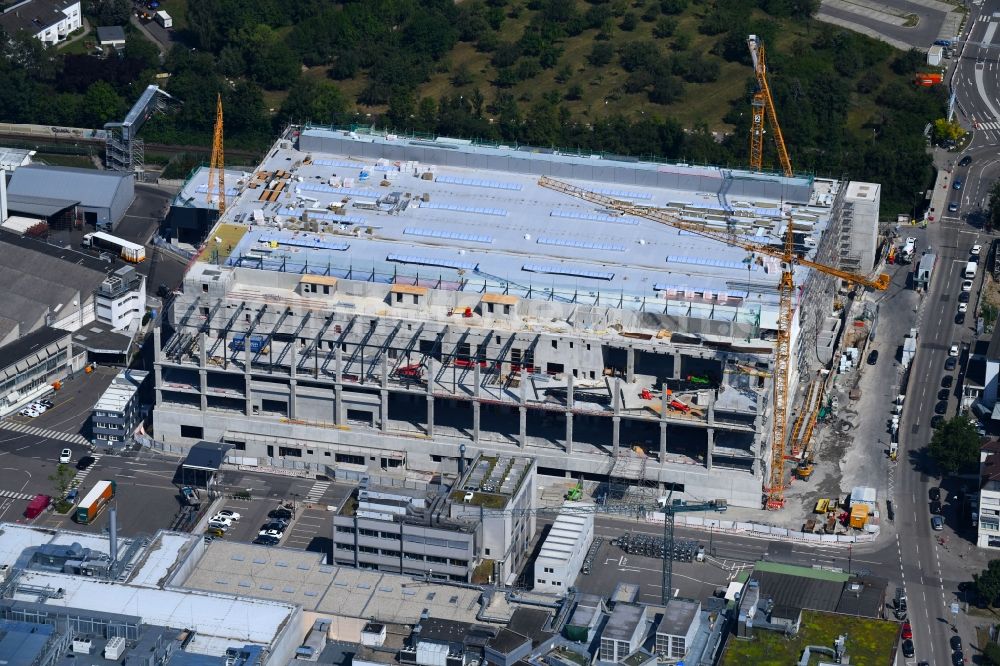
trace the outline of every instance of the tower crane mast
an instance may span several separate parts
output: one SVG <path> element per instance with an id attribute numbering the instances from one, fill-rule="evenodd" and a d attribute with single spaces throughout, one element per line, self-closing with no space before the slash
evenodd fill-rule
<path id="1" fill-rule="evenodd" d="M 225 211 L 226 207 L 225 176 L 224 171 L 223 117 L 223 110 L 221 94 L 217 95 L 217 115 L 214 128 L 213 143 L 207 192 L 207 202 L 212 204 L 212 190 L 215 186 L 218 191 L 217 206 L 220 218 Z"/>
<path id="2" fill-rule="evenodd" d="M 749 35 L 747 40 L 754 68 L 757 86 L 752 102 L 750 149 L 750 167 L 755 171 L 762 170 L 763 154 L 763 140 L 765 117 L 773 133 L 781 167 L 786 177 L 791 177 L 793 172 L 768 82 L 765 49 L 757 35 Z"/>
<path id="3" fill-rule="evenodd" d="M 781 248 L 759 241 L 749 240 L 736 234 L 736 228 L 731 226 L 722 231 L 684 220 L 666 210 L 640 206 L 547 177 L 538 180 L 539 185 L 623 214 L 648 219 L 672 228 L 692 233 L 743 249 L 749 252 L 776 258 L 781 261 L 782 271 L 779 284 L 779 311 L 777 336 L 775 341 L 773 383 L 772 449 L 770 477 L 764 489 L 765 505 L 768 509 L 781 509 L 784 504 L 784 450 L 787 441 L 790 361 L 791 354 L 790 335 L 794 313 L 794 266 L 798 265 L 816 270 L 848 282 L 879 290 L 887 289 L 891 279 L 885 273 L 872 278 L 796 256 L 794 245 L 794 237 L 791 217 L 787 218 Z"/>

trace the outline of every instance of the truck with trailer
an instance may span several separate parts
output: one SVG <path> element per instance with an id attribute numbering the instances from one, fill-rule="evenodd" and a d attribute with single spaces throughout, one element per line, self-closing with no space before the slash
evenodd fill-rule
<path id="1" fill-rule="evenodd" d="M 172 29 L 172 17 L 165 11 L 160 10 L 155 13 L 154 17 L 156 22 L 160 24 L 164 29 Z"/>
<path id="2" fill-rule="evenodd" d="M 115 496 L 116 484 L 113 480 L 101 480 L 94 486 L 77 506 L 75 515 L 76 521 L 80 524 L 91 524 L 107 506 Z"/>

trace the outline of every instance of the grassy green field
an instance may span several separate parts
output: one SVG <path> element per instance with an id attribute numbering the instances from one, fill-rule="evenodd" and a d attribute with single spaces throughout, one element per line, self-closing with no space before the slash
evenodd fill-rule
<path id="1" fill-rule="evenodd" d="M 805 646 L 812 645 L 832 647 L 834 640 L 843 633 L 847 636 L 847 650 L 852 666 L 890 666 L 899 625 L 890 621 L 810 611 L 804 611 L 800 632 L 795 638 L 790 639 L 772 631 L 755 630 L 753 639 L 749 641 L 730 638 L 719 666 L 786 666 L 797 663 Z M 825 659 L 819 655 L 810 660 L 811 665 L 819 663 Z"/>
<path id="2" fill-rule="evenodd" d="M 39 152 L 34 157 L 35 161 L 54 166 L 74 167 L 81 168 L 96 169 L 97 167 L 94 162 L 90 157 L 81 155 L 71 155 Z"/>

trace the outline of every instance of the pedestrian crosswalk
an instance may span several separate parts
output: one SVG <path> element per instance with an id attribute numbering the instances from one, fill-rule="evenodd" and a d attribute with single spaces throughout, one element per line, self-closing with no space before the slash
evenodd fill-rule
<path id="1" fill-rule="evenodd" d="M 0 424 L 0 430 L 7 430 L 66 442 L 83 446 L 90 446 L 90 442 L 81 435 L 49 430 L 25 424 L 9 421 L 2 421 Z"/>
<path id="2" fill-rule="evenodd" d="M 85 469 L 81 471 L 78 471 L 73 480 L 73 484 L 77 487 L 82 486 L 85 479 L 96 466 L 99 461 L 104 455 L 96 453 L 89 456 L 93 458 L 93 462 Z"/>
<path id="3" fill-rule="evenodd" d="M 29 500 L 34 498 L 34 495 L 29 495 L 29 494 L 5 490 L 0 490 L 0 498 L 12 499 L 17 500 Z"/>
<path id="4" fill-rule="evenodd" d="M 993 121 L 995 122 L 979 122 L 975 124 L 976 129 L 985 130 L 996 130 L 1000 129 L 1000 122 Z"/>
<path id="5" fill-rule="evenodd" d="M 330 486 L 332 482 L 324 481 L 316 481 L 306 496 L 306 502 L 317 502 L 322 498 L 326 491 Z"/>

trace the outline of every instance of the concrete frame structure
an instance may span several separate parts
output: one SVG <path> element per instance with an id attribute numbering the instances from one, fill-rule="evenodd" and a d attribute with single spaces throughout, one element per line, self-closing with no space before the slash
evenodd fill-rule
<path id="1" fill-rule="evenodd" d="M 710 249 L 653 223 L 635 220 L 634 245 L 605 249 L 636 254 L 614 271 L 586 273 L 600 285 L 555 275 L 552 265 L 525 264 L 518 279 L 497 277 L 521 238 L 506 236 L 513 228 L 569 233 L 583 225 L 558 219 L 580 215 L 615 223 L 608 215 L 595 215 L 536 186 L 534 173 L 630 184 L 629 194 L 707 221 L 720 210 L 779 239 L 783 209 L 790 215 L 805 253 L 826 262 L 836 255 L 822 231 L 825 217 L 841 206 L 845 188 L 833 181 L 786 179 L 714 169 L 629 163 L 474 146 L 450 140 L 424 141 L 306 129 L 294 148 L 290 133 L 280 139 L 259 170 L 234 182 L 234 200 L 220 224 L 247 230 L 229 246 L 207 254 L 217 265 L 195 262 L 170 313 L 175 331 L 170 340 L 156 340 L 156 437 L 180 449 L 201 440 L 228 441 L 261 464 L 327 473 L 332 466 L 361 464 L 372 473 L 391 464 L 428 472 L 457 473 L 462 459 L 484 452 L 533 456 L 540 472 L 656 489 L 672 488 L 680 498 L 719 498 L 737 506 L 758 507 L 771 459 L 769 409 L 778 268 L 761 256 L 705 270 L 693 268 L 702 258 L 668 256 L 665 275 L 695 275 L 704 286 L 651 284 L 666 248 L 688 247 L 739 260 L 745 253 L 713 244 Z M 507 215 L 506 209 L 449 207 L 463 185 L 482 186 L 486 198 L 514 207 L 538 199 L 560 207 L 543 220 L 526 217 L 515 226 L 479 222 L 475 215 Z M 456 243 L 457 232 L 411 228 L 395 230 L 397 215 L 447 225 L 440 209 L 473 212 L 461 223 L 504 235 Z M 524 258 L 601 266 L 575 241 L 540 239 Z M 799 308 L 817 311 L 831 284 L 799 270 Z M 385 173 L 382 183 L 363 190 L 342 173 L 361 167 L 362 182 L 370 171 Z M 505 181 L 481 181 L 457 175 L 482 163 L 482 170 L 502 171 Z M 797 312 L 792 329 L 793 353 L 800 362 L 807 356 Z M 401 242 L 423 257 L 392 254 Z M 421 196 L 409 190 L 459 184 Z M 440 160 L 441 167 L 424 167 L 413 160 Z M 794 395 L 798 374 L 794 366 L 790 394 Z M 350 159 L 325 159 L 325 150 Z M 816 324 L 806 321 L 805 340 Z"/>

